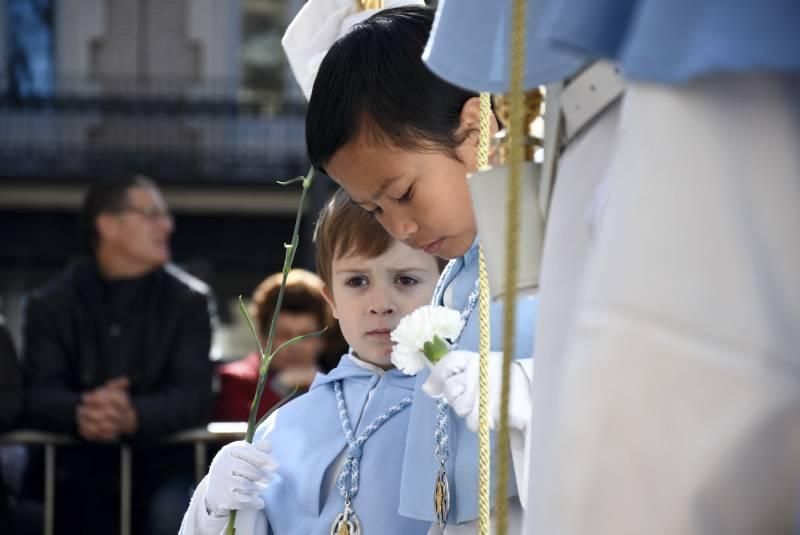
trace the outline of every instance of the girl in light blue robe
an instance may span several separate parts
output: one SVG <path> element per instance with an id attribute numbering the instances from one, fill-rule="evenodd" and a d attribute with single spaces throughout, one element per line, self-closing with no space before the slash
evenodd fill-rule
<path id="1" fill-rule="evenodd" d="M 476 228 L 466 176 L 476 170 L 479 111 L 478 94 L 454 86 L 433 76 L 422 64 L 421 56 L 433 21 L 433 10 L 422 7 L 406 7 L 386 10 L 355 26 L 332 46 L 319 67 L 310 98 L 306 126 L 308 150 L 312 163 L 342 186 L 354 202 L 372 213 L 390 234 L 409 245 L 453 262 L 442 282 L 437 302 L 464 313 L 471 305 L 478 274 L 478 245 Z M 400 495 L 400 514 L 433 523 L 435 482 L 441 461 L 434 452 L 439 417 L 437 402 L 422 390 L 430 371 L 424 370 L 416 377 L 404 457 Z M 477 517 L 478 456 L 477 435 L 466 426 L 465 420 L 451 411 L 446 418 L 449 453 L 444 463 L 451 494 L 445 534 L 475 531 L 473 523 Z M 517 332 L 514 357 L 528 360 L 532 355 L 536 296 L 522 296 L 517 301 Z M 479 317 L 476 310 L 468 315 L 457 349 L 478 352 Z M 501 350 L 502 304 L 491 305 L 492 350 Z M 519 505 L 513 477 L 505 496 Z M 519 464 L 513 466 L 517 474 L 524 473 Z"/>
<path id="2" fill-rule="evenodd" d="M 400 513 L 412 517 L 432 520 L 433 487 L 432 478 L 440 466 L 434 454 L 434 432 L 436 428 L 437 402 L 421 389 L 431 373 L 427 368 L 416 376 L 404 457 L 400 501 Z M 467 428 L 464 418 L 458 417 L 450 411 L 448 421 L 450 454 L 445 467 L 451 487 L 451 504 L 447 524 L 469 524 L 477 518 L 478 444 L 476 433 Z M 470 295 L 478 278 L 478 258 L 479 244 L 477 240 L 464 256 L 456 258 L 452 267 L 440 283 L 445 292 L 439 303 L 460 311 L 467 307 Z M 531 327 L 535 322 L 538 298 L 531 294 L 518 296 L 516 306 L 514 359 L 529 359 L 533 352 L 534 337 Z M 475 308 L 469 316 L 458 344 L 458 350 L 479 352 L 479 311 Z M 502 327 L 503 323 L 502 302 L 490 303 L 491 352 L 502 350 Z M 512 497 L 518 495 L 515 478 L 511 476 L 507 496 Z M 492 433 L 493 466 L 496 466 L 496 450 Z M 491 490 L 494 495 L 496 485 L 492 484 Z"/>

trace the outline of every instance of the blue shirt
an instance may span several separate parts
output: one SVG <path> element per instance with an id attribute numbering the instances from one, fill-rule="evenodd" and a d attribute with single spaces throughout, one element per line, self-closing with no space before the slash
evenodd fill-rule
<path id="1" fill-rule="evenodd" d="M 433 522 L 433 497 L 434 479 L 440 466 L 434 455 L 434 434 L 436 427 L 437 402 L 421 390 L 430 373 L 427 368 L 416 376 L 402 471 L 400 509 L 402 515 Z M 448 523 L 463 523 L 477 519 L 478 461 L 478 436 L 466 427 L 465 421 L 451 412 L 449 422 L 450 453 L 446 468 L 450 484 L 451 506 L 448 518 Z M 464 256 L 456 259 L 456 265 L 444 282 L 452 292 L 452 309 L 463 310 L 478 277 L 478 247 L 476 242 Z M 515 358 L 528 358 L 532 356 L 534 338 L 532 333 L 538 302 L 535 296 L 517 298 L 516 319 Z M 477 306 L 466 323 L 458 348 L 462 350 L 478 352 L 479 348 L 479 314 Z M 502 349 L 502 302 L 493 302 L 490 308 L 491 350 L 498 351 Z M 506 496 L 513 496 L 517 494 L 513 476 Z M 495 484 L 490 487 L 495 492 Z"/>
<path id="2" fill-rule="evenodd" d="M 618 62 L 628 79 L 666 83 L 682 83 L 702 75 L 751 72 L 800 72 L 800 2 L 795 0 L 568 0 L 528 0 L 525 86 L 529 88 L 568 77 L 590 60 L 605 58 Z M 431 70 L 453 83 L 470 89 L 497 92 L 508 92 L 511 0 L 496 0 L 490 4 L 482 0 L 440 0 L 437 16 L 424 58 Z"/>

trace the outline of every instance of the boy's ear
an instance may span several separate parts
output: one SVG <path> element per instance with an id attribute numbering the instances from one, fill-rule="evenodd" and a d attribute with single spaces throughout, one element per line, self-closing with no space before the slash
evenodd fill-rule
<path id="1" fill-rule="evenodd" d="M 335 319 L 339 319 L 338 315 L 337 310 L 333 296 L 327 285 L 323 285 L 322 294 L 324 298 L 330 307 L 333 315 Z"/>

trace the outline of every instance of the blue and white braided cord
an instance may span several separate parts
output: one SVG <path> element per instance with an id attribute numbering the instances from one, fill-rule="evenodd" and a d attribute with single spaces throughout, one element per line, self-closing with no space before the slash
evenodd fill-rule
<path id="1" fill-rule="evenodd" d="M 337 480 L 337 486 L 341 495 L 347 500 L 354 498 L 359 488 L 360 459 L 362 454 L 362 448 L 367 439 L 388 420 L 411 404 L 413 398 L 409 397 L 404 398 L 399 402 L 388 409 L 371 423 L 362 433 L 359 437 L 355 438 L 352 429 L 342 391 L 341 382 L 336 380 L 333 384 L 341 424 L 348 446 L 344 464 Z M 350 489 L 346 489 L 348 478 L 350 482 Z"/>
<path id="2" fill-rule="evenodd" d="M 434 434 L 436 459 L 443 465 L 447 462 L 449 455 L 449 436 L 448 403 L 441 397 L 437 402 L 437 416 L 436 429 Z M 451 349 L 456 349 L 467 322 L 477 303 L 480 292 L 480 282 L 476 280 L 473 288 L 468 297 L 465 307 L 460 314 L 462 325 L 458 334 L 451 342 Z M 445 283 L 458 260 L 454 259 L 448 263 L 440 277 L 435 288 L 432 300 L 433 306 L 438 306 L 442 302 L 445 288 Z"/>
<path id="3" fill-rule="evenodd" d="M 454 259 L 449 261 L 440 275 L 434 290 L 431 302 L 432 306 L 439 306 L 440 302 L 442 299 L 444 291 L 444 286 L 445 282 L 449 277 L 450 272 L 454 269 L 454 267 L 458 260 Z"/>
<path id="4" fill-rule="evenodd" d="M 448 405 L 442 398 L 437 401 L 437 423 L 434 435 L 435 443 L 435 455 L 437 460 L 443 465 L 448 460 L 449 456 L 448 418 Z"/>

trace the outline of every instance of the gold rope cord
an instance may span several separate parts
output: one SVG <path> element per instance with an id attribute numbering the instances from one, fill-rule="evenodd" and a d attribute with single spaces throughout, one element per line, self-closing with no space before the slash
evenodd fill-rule
<path id="1" fill-rule="evenodd" d="M 510 116 L 508 128 L 510 151 L 506 237 L 506 260 L 504 312 L 502 383 L 498 444 L 499 456 L 497 486 L 497 531 L 497 535 L 506 535 L 508 531 L 508 502 L 506 495 L 509 478 L 510 458 L 509 421 L 508 414 L 510 369 L 514 352 L 516 309 L 516 290 L 518 273 L 521 176 L 525 138 L 523 81 L 525 52 L 525 38 L 526 0 L 514 0 L 512 12 L 512 39 L 510 92 L 509 96 Z"/>
<path id="2" fill-rule="evenodd" d="M 490 498 L 491 476 L 491 457 L 489 423 L 489 353 L 490 347 L 489 284 L 483 249 L 479 246 L 479 320 L 480 328 L 479 351 L 479 421 L 478 428 L 479 450 L 479 503 L 478 534 L 490 535 Z M 490 122 L 491 106 L 489 93 L 480 93 L 480 124 L 478 154 L 478 171 L 484 171 L 489 168 Z"/>
<path id="3" fill-rule="evenodd" d="M 384 8 L 384 0 L 357 0 L 357 5 L 359 10 L 378 10 Z"/>

